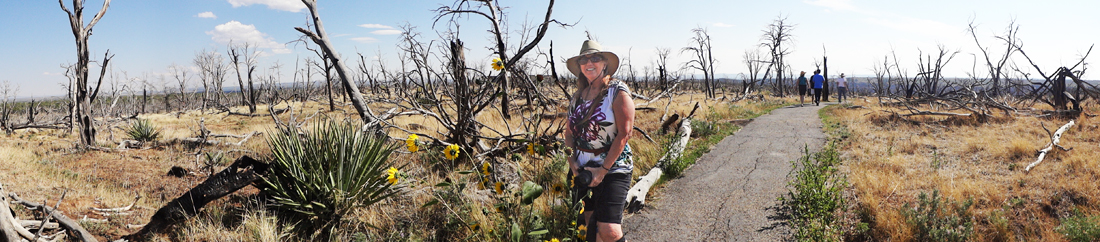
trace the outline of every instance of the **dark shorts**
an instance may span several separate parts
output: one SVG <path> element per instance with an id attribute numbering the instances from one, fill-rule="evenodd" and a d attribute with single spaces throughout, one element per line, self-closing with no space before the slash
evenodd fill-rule
<path id="1" fill-rule="evenodd" d="M 805 95 L 806 95 L 807 89 L 807 85 L 798 85 L 798 89 L 799 93 L 800 96 Z"/>
<path id="2" fill-rule="evenodd" d="M 620 224 L 622 223 L 622 217 L 624 209 L 626 196 L 631 184 L 631 173 L 608 173 L 604 178 L 602 182 L 596 187 L 591 188 L 592 196 L 584 199 L 584 211 L 593 211 L 593 219 L 598 222 Z"/>

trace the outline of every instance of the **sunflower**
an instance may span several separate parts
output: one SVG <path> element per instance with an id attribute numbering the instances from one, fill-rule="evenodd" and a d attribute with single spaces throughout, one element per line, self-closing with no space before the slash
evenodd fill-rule
<path id="1" fill-rule="evenodd" d="M 410 134 L 406 140 L 407 148 L 410 152 L 416 152 L 419 150 L 418 141 L 418 136 L 415 134 Z"/>
<path id="2" fill-rule="evenodd" d="M 491 166 L 489 162 L 484 162 L 482 166 L 481 171 L 484 176 L 489 176 L 490 174 L 489 170 L 490 166 Z"/>
<path id="3" fill-rule="evenodd" d="M 460 152 L 460 147 L 456 144 L 451 144 L 446 147 L 444 151 L 445 157 L 450 160 L 453 160 L 457 158 Z"/>
<path id="4" fill-rule="evenodd" d="M 386 170 L 388 175 L 387 180 L 389 184 L 393 185 L 397 184 L 397 183 L 399 179 L 396 175 L 399 171 L 395 168 L 393 166 Z"/>
<path id="5" fill-rule="evenodd" d="M 492 68 L 495 70 L 499 71 L 503 69 L 504 68 L 503 64 L 504 64 L 502 60 L 499 58 L 494 58 L 492 61 Z"/>
<path id="6" fill-rule="evenodd" d="M 527 150 L 528 154 L 534 156 L 535 154 L 535 148 L 533 143 L 528 143 L 527 146 Z"/>
<path id="7" fill-rule="evenodd" d="M 582 241 L 584 241 L 586 238 L 587 233 L 587 229 L 585 225 L 582 225 L 578 226 L 578 232 L 577 237 Z"/>
<path id="8" fill-rule="evenodd" d="M 498 182 L 495 183 L 494 188 L 494 189 L 497 194 L 501 194 L 503 191 L 503 183 L 498 181 Z"/>
<path id="9" fill-rule="evenodd" d="M 550 187 L 552 187 L 552 190 L 551 191 L 556 194 L 561 192 L 564 191 L 564 186 L 561 184 L 554 184 Z"/>

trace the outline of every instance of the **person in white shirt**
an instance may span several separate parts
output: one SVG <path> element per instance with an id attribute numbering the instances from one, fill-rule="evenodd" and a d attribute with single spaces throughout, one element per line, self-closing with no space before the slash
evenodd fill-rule
<path id="1" fill-rule="evenodd" d="M 838 79 L 836 80 L 838 93 L 838 101 L 842 104 L 847 96 L 847 90 L 848 84 L 844 73 L 841 73 Z"/>

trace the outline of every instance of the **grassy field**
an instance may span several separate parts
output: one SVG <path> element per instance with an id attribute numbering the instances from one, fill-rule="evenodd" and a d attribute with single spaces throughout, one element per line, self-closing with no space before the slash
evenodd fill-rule
<path id="1" fill-rule="evenodd" d="M 190 111 L 139 115 L 160 129 L 161 141 L 142 149 L 119 150 L 111 152 L 75 150 L 76 138 L 66 130 L 20 130 L 0 138 L 0 180 L 7 190 L 30 200 L 55 202 L 63 190 L 69 190 L 60 208 L 102 239 L 114 239 L 138 230 L 158 208 L 204 180 L 207 175 L 220 170 L 242 154 L 264 158 L 270 155 L 265 135 L 256 136 L 241 145 L 197 146 L 171 140 L 197 136 L 200 123 L 215 134 L 241 135 L 255 131 L 271 133 L 276 125 L 269 115 L 251 117 Z M 508 198 L 494 192 L 494 187 L 478 187 L 478 178 L 459 172 L 476 169 L 476 164 L 442 162 L 442 147 L 427 147 L 416 153 L 405 151 L 402 146 L 390 159 L 400 166 L 402 194 L 371 207 L 357 210 L 343 223 L 338 240 L 392 241 L 491 240 L 504 237 L 506 213 L 491 211 Z M 201 214 L 160 238 L 169 240 L 254 241 L 278 241 L 291 239 L 293 227 L 273 212 L 265 210 L 257 188 L 248 187 L 206 207 Z M 659 133 L 659 120 L 666 112 L 686 115 L 697 101 L 701 105 L 694 118 L 717 128 L 711 134 L 728 134 L 737 128 L 724 121 L 759 115 L 786 102 L 782 100 L 758 101 L 746 100 L 735 103 L 707 100 L 700 95 L 681 95 L 651 103 L 654 110 L 637 112 L 635 125 L 650 134 L 658 143 L 649 141 L 637 132 L 629 142 L 636 152 L 636 176 L 642 176 L 662 154 L 664 142 L 670 134 Z M 566 219 L 559 211 L 565 195 L 549 188 L 561 185 L 565 175 L 561 151 L 531 154 L 523 151 L 511 151 L 502 159 L 493 159 L 493 172 L 498 173 L 504 190 L 518 190 L 522 181 L 536 181 L 551 191 L 537 200 L 528 211 L 550 221 Z M 289 103 L 292 111 L 278 115 L 281 120 L 346 119 L 356 119 L 355 110 L 349 105 L 340 110 L 328 111 L 326 103 Z M 495 112 L 484 112 L 478 119 L 488 126 L 481 131 L 524 132 L 520 127 L 539 113 L 525 112 L 506 121 Z M 394 125 L 439 137 L 446 132 L 435 121 L 423 116 L 401 116 L 393 121 Z M 127 137 L 125 131 L 129 124 L 122 122 L 101 126 L 98 137 L 102 146 L 113 147 Z M 126 206 L 137 196 L 142 197 L 130 214 L 98 214 L 88 209 Z M 458 193 L 432 185 L 442 183 L 467 184 L 470 188 Z M 181 178 L 165 175 L 172 166 L 184 167 L 193 173 Z M 401 144 L 407 133 L 394 129 L 389 129 L 395 145 Z M 708 136 L 701 136 L 701 146 L 688 151 L 697 156 L 706 150 Z M 568 236 L 562 223 L 546 237 Z M 544 121 L 538 125 L 560 125 L 560 119 Z M 373 104 L 374 110 L 386 110 L 393 105 Z M 442 200 L 441 205 L 423 206 L 433 200 Z M 237 138 L 219 138 L 220 141 L 238 142 Z M 260 113 L 266 114 L 267 107 L 259 106 Z M 275 109 L 287 108 L 288 104 L 280 104 Z M 25 218 L 30 212 L 19 211 Z M 233 110 L 242 113 L 243 106 Z"/>
<path id="2" fill-rule="evenodd" d="M 945 241 L 1055 241 L 1061 240 L 1094 241 L 1099 238 L 1096 216 L 1100 215 L 1100 192 L 1095 181 L 1100 180 L 1100 122 L 1095 115 L 1100 109 L 1095 104 L 1087 105 L 1084 113 L 1061 139 L 1061 145 L 1073 150 L 1065 151 L 1055 148 L 1043 162 L 1027 173 L 1024 168 L 1036 160 L 1038 150 L 1046 147 L 1051 140 L 1042 125 L 1052 132 L 1070 120 L 1041 118 L 1020 114 L 998 117 L 985 123 L 966 119 L 918 118 L 919 124 L 900 120 L 883 110 L 900 110 L 879 106 L 876 102 L 857 98 L 849 105 L 837 106 L 826 110 L 824 116 L 836 123 L 841 131 L 832 133 L 834 138 L 845 137 L 838 147 L 850 186 L 848 190 L 849 211 L 858 221 L 847 225 L 852 227 L 848 239 L 900 241 L 928 240 Z M 870 230 L 859 232 L 860 223 Z"/>

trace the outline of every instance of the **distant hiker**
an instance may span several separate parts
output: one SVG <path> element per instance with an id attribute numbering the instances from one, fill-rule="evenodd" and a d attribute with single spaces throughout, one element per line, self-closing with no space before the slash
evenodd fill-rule
<path id="1" fill-rule="evenodd" d="M 611 77 L 619 66 L 619 58 L 612 52 L 603 51 L 599 43 L 592 40 L 585 40 L 582 45 L 579 55 L 569 58 L 566 63 L 568 70 L 577 76 L 577 92 L 573 95 L 569 112 L 568 127 L 565 131 L 566 144 L 575 150 L 568 160 L 571 174 L 575 174 L 575 181 L 587 182 L 586 178 L 590 179 L 589 184 L 574 184 L 574 191 L 582 197 L 590 189 L 593 196 L 584 198 L 584 218 L 588 232 L 587 240 L 611 242 L 626 241 L 622 232 L 622 217 L 627 192 L 630 188 L 633 164 L 632 151 L 627 142 L 631 136 L 635 111 L 629 88 L 625 83 Z"/>
<path id="2" fill-rule="evenodd" d="M 824 77 L 820 75 L 820 69 L 814 71 L 814 75 L 811 78 L 812 83 L 813 87 L 813 102 L 819 106 L 821 101 L 822 91 L 824 81 Z"/>
<path id="3" fill-rule="evenodd" d="M 805 104 L 804 103 L 804 98 L 806 94 L 807 90 L 808 86 L 807 88 L 808 83 L 806 78 L 805 77 L 806 72 L 805 71 L 801 71 L 800 76 L 798 79 L 798 84 L 797 82 L 800 101 L 800 106 Z"/>
<path id="4" fill-rule="evenodd" d="M 847 88 L 848 86 L 847 81 L 845 78 L 845 74 L 841 73 L 839 77 L 836 81 L 837 85 L 838 97 L 838 102 L 843 103 L 847 95 Z"/>

